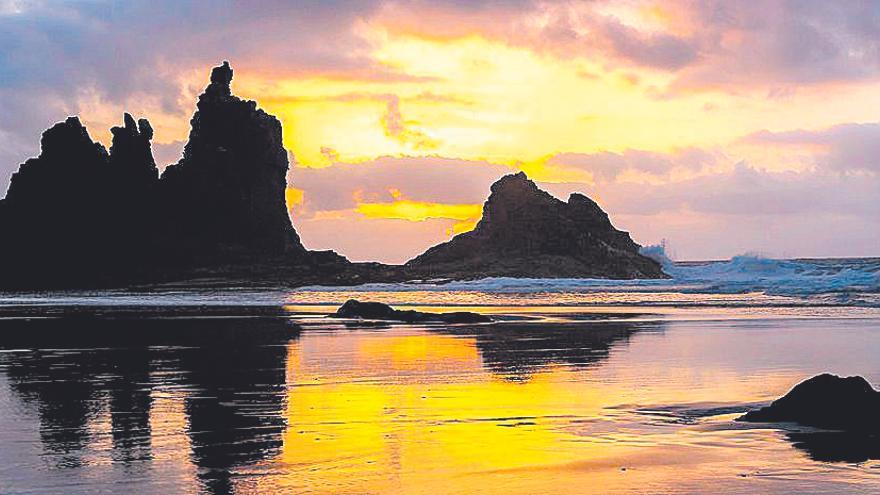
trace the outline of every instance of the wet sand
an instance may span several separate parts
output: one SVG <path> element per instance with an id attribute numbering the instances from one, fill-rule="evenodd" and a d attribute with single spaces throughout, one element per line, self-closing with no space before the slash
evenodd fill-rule
<path id="1" fill-rule="evenodd" d="M 491 308 L 504 321 L 487 325 L 384 325 L 363 328 L 323 317 L 324 307 L 238 308 L 8 308 L 0 312 L 0 471 L 0 493 L 86 493 L 135 490 L 141 493 L 475 493 L 872 493 L 880 490 L 880 464 L 874 442 L 830 435 L 796 427 L 774 428 L 732 422 L 740 412 L 780 396 L 799 380 L 822 371 L 860 375 L 880 384 L 880 320 L 873 318 L 759 315 L 728 308 L 697 317 L 687 312 L 629 308 L 619 311 Z"/>

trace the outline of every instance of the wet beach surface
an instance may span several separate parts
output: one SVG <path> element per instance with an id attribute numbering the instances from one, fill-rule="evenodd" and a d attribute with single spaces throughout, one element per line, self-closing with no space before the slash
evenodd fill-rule
<path id="1" fill-rule="evenodd" d="M 710 309 L 531 307 L 477 307 L 500 321 L 477 325 L 429 325 L 383 324 L 365 327 L 327 318 L 331 305 L 243 306 L 17 306 L 0 309 L 0 493 L 112 493 L 129 490 L 145 493 L 472 493 L 477 486 L 482 493 L 873 493 L 880 489 L 877 441 L 789 426 L 746 425 L 732 421 L 744 410 L 770 402 L 803 378 L 822 372 L 863 375 L 874 384 L 880 383 L 880 319 L 871 313 L 715 307 Z"/>

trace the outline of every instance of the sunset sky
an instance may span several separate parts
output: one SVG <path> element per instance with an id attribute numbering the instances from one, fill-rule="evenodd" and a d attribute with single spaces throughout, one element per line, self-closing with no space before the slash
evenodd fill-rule
<path id="1" fill-rule="evenodd" d="M 492 1 L 113 2 L 87 1 L 45 5 L 40 2 L 0 0 L 0 192 L 23 160 L 38 154 L 40 132 L 68 115 L 79 114 L 93 137 L 109 145 L 109 128 L 122 122 L 123 110 L 149 119 L 156 130 L 153 151 L 161 168 L 177 160 L 188 133 L 190 117 L 212 67 L 227 58 L 235 70 L 232 90 L 280 118 L 292 163 L 287 196 L 294 224 L 307 248 L 336 250 L 354 260 L 401 262 L 475 224 L 491 183 L 502 175 L 522 169 L 543 188 L 564 199 L 573 191 L 585 192 L 610 213 L 613 223 L 644 245 L 666 239 L 678 259 L 717 259 L 748 252 L 777 256 L 880 256 L 880 1 L 594 1 L 572 2 Z"/>

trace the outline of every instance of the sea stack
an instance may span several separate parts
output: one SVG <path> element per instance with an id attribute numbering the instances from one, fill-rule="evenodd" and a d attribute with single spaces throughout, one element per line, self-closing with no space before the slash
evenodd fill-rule
<path id="1" fill-rule="evenodd" d="M 295 278 L 304 265 L 330 266 L 335 272 L 347 268 L 347 261 L 331 252 L 307 253 L 292 225 L 285 204 L 286 176 L 289 164 L 278 119 L 257 108 L 255 102 L 241 99 L 231 94 L 232 69 L 227 61 L 212 70 L 210 83 L 199 99 L 182 159 L 159 175 L 150 147 L 154 132 L 149 122 L 126 113 L 121 126 L 113 127 L 111 150 L 93 141 L 78 117 L 70 117 L 43 132 L 40 157 L 27 160 L 12 177 L 6 198 L 0 200 L 0 275 L 0 286 L 29 288 L 115 286 L 138 281 L 186 277 L 193 269 L 255 266 L 270 260 Z"/>
<path id="2" fill-rule="evenodd" d="M 484 205 L 482 218 L 473 231 L 459 234 L 447 242 L 433 247 L 407 263 L 406 268 L 416 275 L 427 278 L 471 279 L 489 277 L 549 277 L 633 279 L 640 278 L 666 278 L 659 263 L 638 253 L 640 246 L 633 241 L 628 233 L 614 228 L 607 214 L 592 200 L 581 194 L 572 194 L 566 203 L 540 189 L 521 172 L 502 177 L 491 186 L 491 193 Z"/>
<path id="3" fill-rule="evenodd" d="M 289 167 L 288 155 L 282 144 L 282 127 L 278 119 L 257 108 L 256 103 L 233 96 L 230 87 L 233 76 L 233 69 L 225 62 L 212 70 L 210 84 L 199 98 L 196 111 L 191 120 L 191 129 L 182 159 L 165 170 L 160 181 L 161 215 L 169 237 L 173 239 L 177 249 L 200 255 L 207 253 L 283 254 L 304 256 L 306 252 L 291 223 L 285 204 L 286 175 Z"/>

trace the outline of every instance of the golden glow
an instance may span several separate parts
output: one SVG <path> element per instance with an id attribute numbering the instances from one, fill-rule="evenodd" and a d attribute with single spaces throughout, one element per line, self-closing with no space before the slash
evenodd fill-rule
<path id="1" fill-rule="evenodd" d="M 304 192 L 303 190 L 291 187 L 285 188 L 285 198 L 288 211 L 294 211 L 298 207 L 302 205 L 304 200 Z"/>
<path id="2" fill-rule="evenodd" d="M 388 203 L 359 203 L 356 210 L 367 218 L 381 218 L 400 219 L 410 221 L 423 221 L 434 218 L 455 220 L 459 221 L 452 227 L 452 232 L 459 233 L 472 230 L 481 217 L 482 211 L 482 204 L 446 204 L 407 200 L 398 200 Z M 399 190 L 396 194 L 399 198 Z"/>
<path id="3" fill-rule="evenodd" d="M 643 376 L 645 360 L 656 359 L 657 346 L 670 353 L 680 344 L 648 337 L 627 345 L 625 366 L 611 358 L 600 366 L 577 369 L 563 363 L 549 363 L 525 379 L 510 379 L 490 373 L 474 337 L 448 335 L 400 326 L 383 332 L 349 330 L 304 335 L 289 346 L 288 373 L 287 427 L 280 456 L 266 461 L 268 472 L 285 474 L 256 480 L 262 490 L 317 493 L 433 493 L 438 479 L 443 479 L 442 493 L 472 493 L 475 487 L 487 494 L 534 493 L 570 493 L 572 486 L 585 493 L 606 493 L 613 488 L 658 487 L 674 486 L 684 476 L 694 479 L 733 479 L 750 465 L 766 466 L 779 452 L 745 448 L 736 452 L 704 446 L 707 441 L 750 443 L 737 430 L 712 432 L 699 426 L 637 426 L 647 418 L 624 416 L 637 404 L 698 404 L 702 401 L 753 401 L 766 399 L 755 390 L 786 389 L 794 378 L 781 374 L 771 383 L 742 380 L 730 369 L 706 365 L 698 374 L 687 368 L 665 368 L 658 372 L 658 380 L 666 385 L 627 386 Z M 705 350 L 721 350 L 710 345 Z"/>
<path id="4" fill-rule="evenodd" d="M 564 184 L 556 189 L 605 195 L 612 218 L 620 218 L 614 206 L 633 203 L 622 197 L 633 183 L 676 188 L 692 178 L 730 173 L 738 163 L 762 171 L 816 172 L 827 151 L 816 146 L 751 143 L 742 138 L 760 131 L 822 130 L 838 124 L 876 122 L 880 98 L 876 78 L 794 82 L 785 79 L 789 67 L 778 67 L 780 82 L 756 81 L 733 60 L 724 84 L 690 74 L 715 65 L 725 53 L 698 53 L 691 66 L 669 68 L 626 59 L 598 32 L 592 42 L 590 17 L 611 17 L 644 39 L 670 35 L 700 48 L 702 30 L 690 12 L 650 0 L 633 2 L 567 3 L 539 2 L 540 6 L 515 16 L 516 26 L 488 24 L 493 16 L 475 12 L 465 20 L 456 8 L 422 5 L 412 13 L 398 4 L 340 28 L 359 42 L 353 65 L 334 67 L 335 56 L 322 69 L 261 64 L 253 60 L 237 66 L 232 90 L 282 120 L 284 144 L 293 156 L 292 167 L 328 168 L 325 174 L 344 173 L 341 164 L 368 164 L 364 175 L 385 157 L 406 157 L 409 164 L 424 158 L 453 159 L 524 171 L 540 183 Z M 388 261 L 411 258 L 447 234 L 472 230 L 476 217 L 461 219 L 407 204 L 379 206 L 332 205 L 343 212 L 324 212 L 316 199 L 328 191 L 306 190 L 303 197 L 287 192 L 288 207 L 294 211 L 305 242 L 319 249 L 339 248 L 338 238 L 359 229 L 339 228 L 345 215 L 362 231 L 375 231 L 373 219 L 452 218 L 417 233 L 402 231 L 388 238 L 411 235 L 408 246 L 387 246 L 381 254 L 348 246 L 341 253 L 354 258 Z M 109 145 L 109 126 L 118 125 L 124 109 L 149 117 L 156 131 L 155 146 L 182 142 L 187 138 L 188 122 L 180 112 L 168 112 L 165 98 L 135 93 L 125 100 L 111 99 L 87 87 L 80 91 L 70 113 L 81 113 L 93 136 Z M 775 242 L 755 234 L 747 246 L 732 248 L 733 243 L 717 241 L 718 233 L 680 235 L 661 230 L 689 215 L 673 199 L 664 207 L 626 225 L 636 241 L 647 245 L 665 236 L 683 245 L 694 245 L 684 257 L 724 257 L 743 249 L 760 249 L 779 255 Z M 640 151 L 658 153 L 676 163 L 679 152 L 692 147 L 718 159 L 688 168 L 687 163 L 666 171 L 663 164 L 607 174 L 588 165 L 565 164 L 558 154 Z M 210 62 L 201 67 L 175 72 L 186 114 L 204 86 Z M 556 16 L 570 17 L 572 34 L 586 43 L 582 50 L 552 36 L 532 37 L 534 28 L 551 25 Z M 404 180 L 372 185 L 373 190 L 397 186 L 403 199 L 428 204 L 453 201 L 423 189 L 416 198 Z M 743 44 L 744 32 L 734 28 L 721 33 L 720 46 Z M 719 225 L 714 213 L 693 205 L 694 215 L 703 215 L 705 225 Z M 295 171 L 292 187 L 309 188 L 297 180 Z M 456 197 L 455 201 L 478 201 L 477 197 Z M 335 237 L 328 233 L 331 228 L 343 233 Z"/>
<path id="5" fill-rule="evenodd" d="M 371 57 L 377 62 L 413 78 L 391 81 L 312 77 L 266 79 L 249 74 L 236 75 L 236 91 L 259 101 L 260 105 L 283 120 L 285 145 L 294 152 L 299 166 L 322 167 L 338 162 L 361 162 L 385 155 L 436 156 L 489 161 L 524 169 L 559 152 L 622 151 L 628 149 L 668 152 L 690 146 L 709 147 L 733 144 L 742 136 L 761 129 L 823 128 L 836 123 L 871 120 L 865 100 L 880 104 L 878 93 L 870 86 L 850 88 L 841 104 L 817 114 L 830 87 L 804 88 L 785 101 L 708 91 L 679 92 L 669 86 L 675 81 L 673 74 L 631 67 L 623 67 L 584 58 L 565 58 L 471 34 L 463 37 L 433 38 L 394 30 L 393 26 L 370 24 L 361 33 L 374 48 Z M 626 14 L 645 25 L 683 26 L 687 22 L 655 7 L 641 12 L 628 9 Z M 538 167 L 542 182 L 587 181 L 586 173 L 567 171 L 559 178 L 554 167 Z"/>

